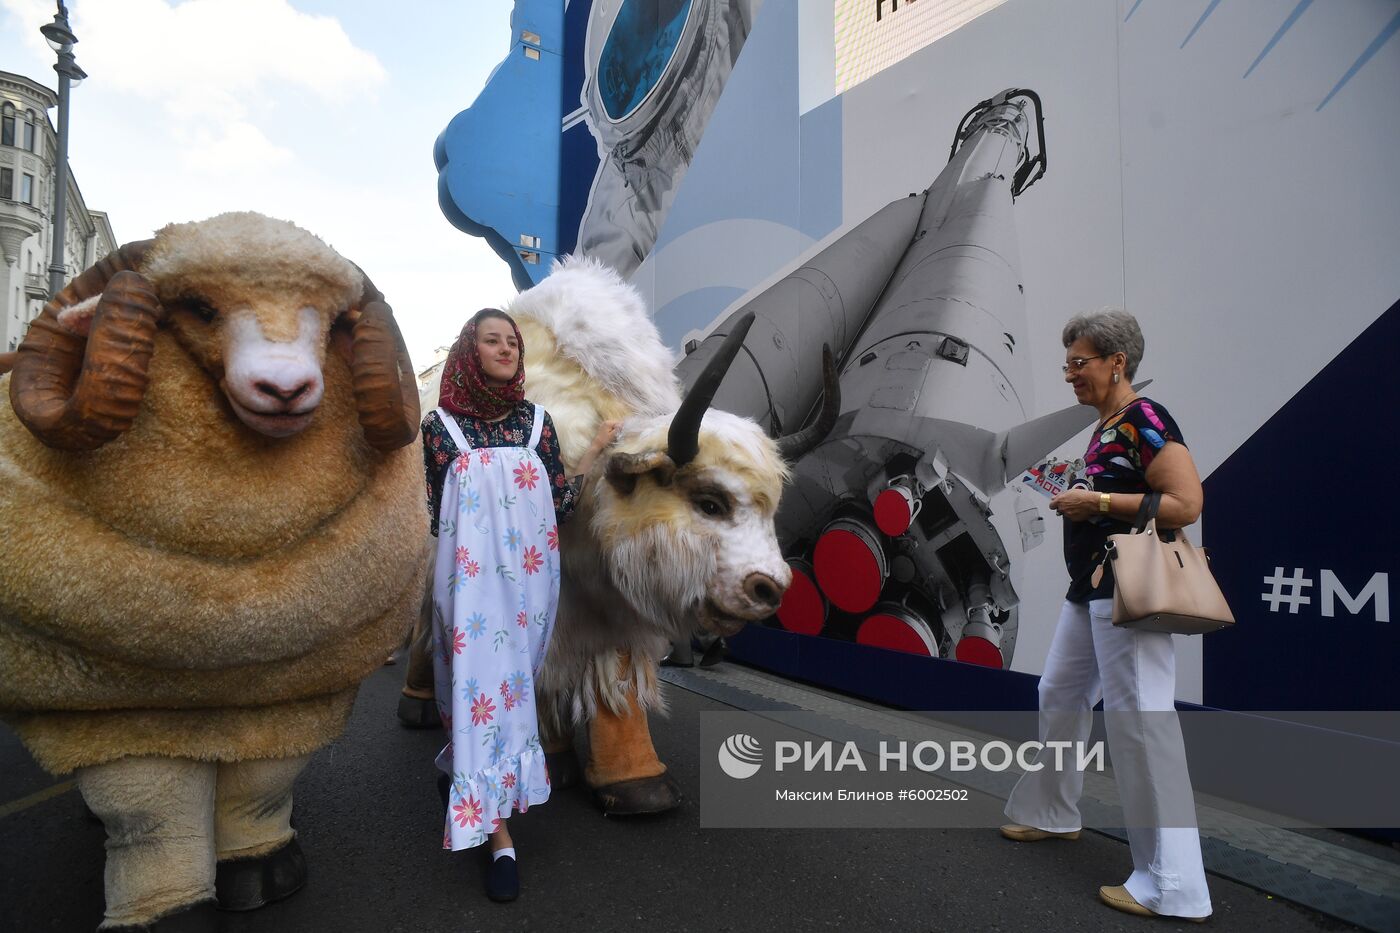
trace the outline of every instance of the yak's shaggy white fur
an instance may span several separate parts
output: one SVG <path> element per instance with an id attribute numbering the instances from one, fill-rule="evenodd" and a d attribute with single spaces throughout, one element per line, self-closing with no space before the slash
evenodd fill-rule
<path id="1" fill-rule="evenodd" d="M 719 411 L 706 412 L 699 439 L 700 455 L 673 478 L 664 468 L 657 475 L 639 476 L 635 492 L 618 489 L 604 477 L 609 456 L 667 463 L 668 427 L 682 400 L 673 354 L 663 343 L 640 294 L 613 270 L 593 259 L 571 257 L 556 263 L 547 278 L 503 307 L 518 323 L 523 337 L 527 397 L 549 411 L 559 434 L 565 465 L 575 465 L 603 419 L 622 420 L 624 429 L 612 449 L 594 465 L 572 519 L 561 531 L 563 574 L 557 623 L 539 682 L 541 716 L 548 732 L 557 736 L 594 717 L 601 706 L 625 716 L 630 695 L 645 709 L 664 710 L 655 667 L 670 640 L 688 637 L 709 605 L 723 607 L 730 617 L 753 611 L 745 606 L 744 579 L 760 571 L 785 588 L 789 573 L 778 548 L 772 521 L 787 470 L 774 443 L 755 422 Z M 720 521 L 700 514 L 692 491 L 704 484 L 729 490 L 733 514 Z M 435 403 L 436 387 L 429 387 L 425 407 Z"/>
<path id="2" fill-rule="evenodd" d="M 552 333 L 558 352 L 574 362 L 637 415 L 655 415 L 676 410 L 681 398 L 673 370 L 674 356 L 662 342 L 641 295 L 612 269 L 591 258 L 568 257 L 555 263 L 547 279 L 513 299 L 504 309 L 518 321 L 533 319 Z M 527 344 L 527 375 L 530 369 Z"/>

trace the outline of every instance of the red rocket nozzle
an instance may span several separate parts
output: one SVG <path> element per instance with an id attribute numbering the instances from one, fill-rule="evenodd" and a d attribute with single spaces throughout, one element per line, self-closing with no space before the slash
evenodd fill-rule
<path id="1" fill-rule="evenodd" d="M 867 611 L 876 603 L 888 572 L 888 565 L 878 535 L 863 522 L 847 517 L 832 522 L 819 538 L 814 551 L 814 568 L 817 583 L 832 604 L 847 612 L 856 613 Z"/>
<path id="2" fill-rule="evenodd" d="M 912 492 L 903 486 L 897 485 L 881 491 L 875 501 L 873 508 L 876 523 L 881 532 L 891 537 L 896 537 L 905 533 L 909 528 L 916 513 L 914 505 L 916 500 Z"/>
<path id="3" fill-rule="evenodd" d="M 824 627 L 827 609 L 825 602 L 817 586 L 805 571 L 794 565 L 792 569 L 792 583 L 785 592 L 776 614 L 780 623 L 785 630 L 804 635 L 818 635 Z"/>
<path id="4" fill-rule="evenodd" d="M 929 657 L 937 657 L 937 644 L 927 623 L 900 608 L 885 612 L 877 612 L 868 617 L 858 630 L 856 639 L 858 643 Z"/>
<path id="5" fill-rule="evenodd" d="M 989 640 L 975 635 L 964 635 L 958 642 L 955 648 L 955 656 L 957 660 L 978 665 L 1000 669 L 1004 666 L 1003 656 L 999 648 Z"/>

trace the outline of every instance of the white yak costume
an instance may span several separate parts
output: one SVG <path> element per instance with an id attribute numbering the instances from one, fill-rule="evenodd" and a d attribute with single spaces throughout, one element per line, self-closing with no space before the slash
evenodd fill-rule
<path id="1" fill-rule="evenodd" d="M 506 305 L 530 351 L 525 388 L 527 397 L 551 411 L 567 471 L 573 468 L 603 420 L 621 420 L 622 432 L 585 478 L 571 521 L 561 528 L 561 592 L 554 634 L 538 682 L 542 733 L 554 784 L 568 783 L 572 770 L 571 731 L 579 724 L 589 729 L 589 759 L 584 775 L 607 814 L 659 813 L 676 807 L 682 798 L 651 742 L 646 712 L 664 706 L 655 672 L 668 645 L 699 627 L 724 635 L 773 613 L 792 577 L 776 543 L 774 520 L 790 458 L 813 445 L 836 417 L 834 368 L 827 364 L 827 402 L 816 426 L 775 442 L 752 420 L 708 408 L 723 374 L 738 352 L 749 322 L 733 330 L 684 398 L 674 372 L 675 356 L 664 346 L 639 294 L 613 271 L 595 260 L 571 257 L 555 264 L 550 276 Z M 400 705 L 401 718 L 426 692 L 414 675 L 427 665 L 414 660 Z"/>

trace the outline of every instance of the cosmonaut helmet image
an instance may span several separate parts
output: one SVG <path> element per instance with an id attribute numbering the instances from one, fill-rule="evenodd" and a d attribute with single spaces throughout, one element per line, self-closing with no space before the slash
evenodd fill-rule
<path id="1" fill-rule="evenodd" d="M 581 96 L 585 119 L 596 141 L 600 163 L 579 229 L 578 249 L 629 276 L 650 252 L 661 224 L 751 28 L 759 0 L 598 0 L 591 8 L 584 59 L 585 80 Z"/>

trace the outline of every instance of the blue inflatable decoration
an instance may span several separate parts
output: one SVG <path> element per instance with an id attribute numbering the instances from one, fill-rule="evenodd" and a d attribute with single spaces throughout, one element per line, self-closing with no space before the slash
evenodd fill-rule
<path id="1" fill-rule="evenodd" d="M 483 237 L 510 266 L 515 287 L 524 290 L 546 275 L 552 259 L 561 253 L 558 231 L 558 188 L 539 184 L 540 179 L 557 178 L 560 170 L 562 52 L 565 10 L 559 0 L 517 0 L 511 19 L 512 43 L 510 53 L 492 74 L 475 102 L 455 117 L 434 143 L 434 159 L 439 173 L 438 194 L 440 207 L 452 225 L 472 235 Z"/>

